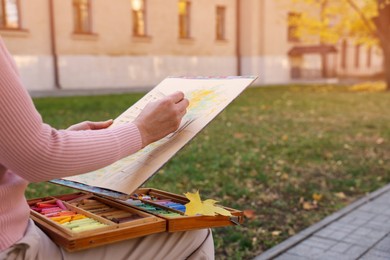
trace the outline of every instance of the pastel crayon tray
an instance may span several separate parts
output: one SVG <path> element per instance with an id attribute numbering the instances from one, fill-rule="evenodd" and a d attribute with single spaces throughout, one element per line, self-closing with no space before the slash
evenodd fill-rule
<path id="1" fill-rule="evenodd" d="M 212 216 L 185 216 L 185 205 L 190 201 L 184 196 L 156 189 L 150 188 L 140 188 L 133 194 L 132 193 L 131 198 L 123 202 L 138 209 L 165 219 L 167 222 L 167 232 L 173 232 L 206 228 L 218 227 L 241 224 L 243 221 L 243 213 L 237 210 L 225 207 L 222 207 L 229 211 L 233 216 L 224 216 L 220 215 Z"/>
<path id="2" fill-rule="evenodd" d="M 62 195 L 30 200 L 27 202 L 30 205 L 31 217 L 41 229 L 59 245 L 70 251 L 75 251 L 128 239 L 166 231 L 166 221 L 153 215 L 113 201 L 90 194 L 82 193 Z"/>
<path id="3" fill-rule="evenodd" d="M 141 188 L 125 198 L 115 197 L 105 197 L 84 191 L 75 193 L 28 200 L 31 210 L 31 217 L 40 228 L 56 243 L 71 252 L 124 240 L 162 232 L 174 232 L 206 228 L 220 227 L 239 224 L 243 222 L 243 212 L 226 207 L 222 207 L 231 212 L 232 216 L 224 216 L 220 215 L 212 216 L 185 216 L 185 205 L 190 201 L 184 196 L 149 188 Z"/>

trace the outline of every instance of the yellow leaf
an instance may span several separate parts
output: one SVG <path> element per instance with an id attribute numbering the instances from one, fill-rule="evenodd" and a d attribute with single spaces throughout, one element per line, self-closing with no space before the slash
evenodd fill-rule
<path id="1" fill-rule="evenodd" d="M 203 210 L 202 208 L 203 212 L 200 214 L 204 215 L 209 216 L 215 216 L 216 214 L 214 209 L 215 207 L 214 205 L 216 201 L 208 199 L 203 202 Z"/>
<path id="2" fill-rule="evenodd" d="M 186 204 L 186 210 L 185 214 L 189 216 L 193 216 L 197 214 L 200 208 L 202 208 L 202 204 L 198 190 L 196 193 L 189 193 L 191 192 L 185 193 L 185 195 L 190 201 L 190 203 Z"/>
<path id="3" fill-rule="evenodd" d="M 322 199 L 323 195 L 322 197 L 322 194 L 319 194 L 315 193 L 312 195 L 313 199 L 314 200 L 318 202 Z"/>
<path id="4" fill-rule="evenodd" d="M 195 193 L 191 193 L 189 192 L 185 193 L 185 196 L 191 201 L 185 205 L 186 207 L 185 215 L 189 216 L 200 215 L 210 216 L 214 216 L 218 214 L 226 216 L 231 216 L 231 213 L 227 210 L 215 205 L 217 201 L 210 199 L 208 199 L 203 202 L 202 202 L 199 194 L 199 190 Z"/>
<path id="5" fill-rule="evenodd" d="M 222 208 L 218 206 L 214 206 L 214 209 L 216 213 L 224 216 L 232 216 L 232 215 L 229 211 Z"/>

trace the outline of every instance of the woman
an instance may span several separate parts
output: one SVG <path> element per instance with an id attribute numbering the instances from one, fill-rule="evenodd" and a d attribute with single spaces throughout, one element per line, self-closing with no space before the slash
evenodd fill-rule
<path id="1" fill-rule="evenodd" d="M 112 124 L 112 120 L 101 122 L 83 122 L 64 130 L 57 130 L 44 123 L 34 106 L 31 98 L 22 85 L 15 63 L 0 37 L 0 229 L 0 259 L 149 259 L 214 259 L 214 252 L 212 236 L 209 230 L 157 234 L 73 253 L 68 253 L 53 243 L 29 218 L 29 210 L 24 193 L 29 182 L 39 182 L 89 172 L 106 166 L 175 131 L 178 127 L 189 103 L 182 93 L 178 92 L 148 105 L 134 122 L 107 129 Z"/>

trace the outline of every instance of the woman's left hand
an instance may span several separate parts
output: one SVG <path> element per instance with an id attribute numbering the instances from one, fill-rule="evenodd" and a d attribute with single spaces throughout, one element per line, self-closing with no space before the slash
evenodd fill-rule
<path id="1" fill-rule="evenodd" d="M 95 130 L 104 129 L 112 125 L 113 121 L 111 118 L 110 120 L 97 122 L 86 121 L 70 126 L 67 130 L 75 131 L 84 130 Z"/>

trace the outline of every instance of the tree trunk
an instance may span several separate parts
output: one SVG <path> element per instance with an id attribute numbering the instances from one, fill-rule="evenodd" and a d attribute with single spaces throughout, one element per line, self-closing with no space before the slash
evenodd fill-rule
<path id="1" fill-rule="evenodd" d="M 378 17 L 374 18 L 374 22 L 377 28 L 378 35 L 383 52 L 384 64 L 384 69 L 385 79 L 387 86 L 387 91 L 390 91 L 390 4 L 385 0 L 378 0 Z"/>
<path id="2" fill-rule="evenodd" d="M 382 48 L 384 49 L 383 53 L 384 59 L 384 73 L 386 85 L 386 90 L 389 91 L 390 91 L 390 46 L 387 46 L 387 48 Z"/>

